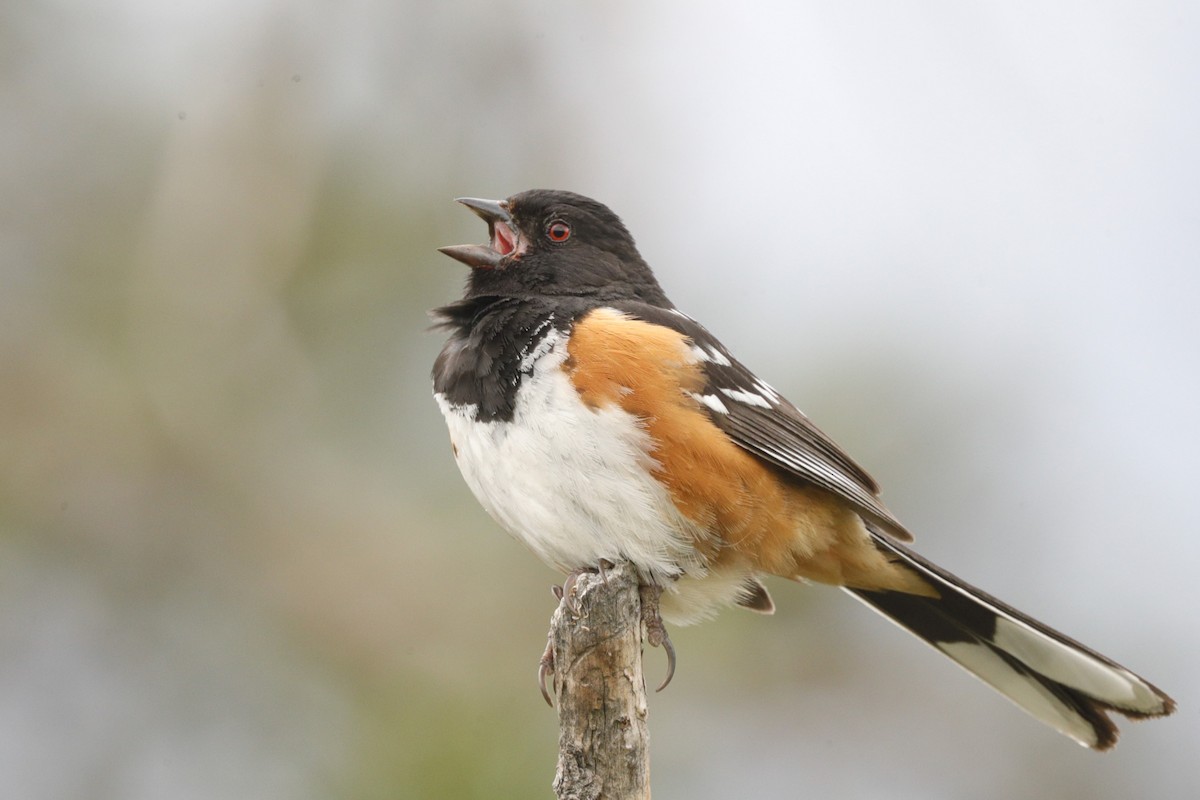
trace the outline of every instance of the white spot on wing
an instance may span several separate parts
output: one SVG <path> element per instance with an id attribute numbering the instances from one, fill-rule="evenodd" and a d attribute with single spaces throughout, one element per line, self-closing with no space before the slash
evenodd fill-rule
<path id="1" fill-rule="evenodd" d="M 718 365 L 726 367 L 732 366 L 728 358 L 715 347 L 711 346 L 707 348 L 709 360 Z"/>
<path id="2" fill-rule="evenodd" d="M 703 348 L 698 345 L 693 344 L 689 348 L 690 353 L 694 356 L 695 361 L 702 363 L 712 361 Z"/>
<path id="3" fill-rule="evenodd" d="M 703 395 L 692 392 L 688 392 L 689 396 L 717 413 L 724 414 L 729 414 L 728 409 L 718 396 L 712 395 Z"/>
<path id="4" fill-rule="evenodd" d="M 760 395 L 744 391 L 727 388 L 721 388 L 720 391 L 731 399 L 747 405 L 754 406 L 766 409 L 770 409 L 771 405 L 769 401 Z"/>
<path id="5" fill-rule="evenodd" d="M 781 397 L 777 391 L 771 386 L 760 379 L 755 379 L 755 388 L 771 401 L 777 403 L 780 401 Z"/>

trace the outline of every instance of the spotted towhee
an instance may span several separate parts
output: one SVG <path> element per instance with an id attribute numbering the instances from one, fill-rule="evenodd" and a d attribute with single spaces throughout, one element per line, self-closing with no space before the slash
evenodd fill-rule
<path id="1" fill-rule="evenodd" d="M 447 422 L 457 464 L 472 491 L 495 520 L 551 566 L 568 573 L 624 559 L 636 565 L 644 582 L 662 587 L 661 616 L 678 624 L 696 622 L 733 603 L 768 614 L 774 605 L 759 578 L 770 575 L 837 585 L 969 670 L 1038 719 L 1088 747 L 1107 750 L 1118 738 L 1109 710 L 1134 718 L 1164 716 L 1175 709 L 1171 698 L 1132 672 L 950 574 L 906 547 L 912 536 L 879 500 L 875 481 L 788 401 L 734 358 L 705 328 L 670 303 L 619 217 L 596 201 L 569 192 L 536 190 L 499 201 L 460 199 L 488 223 L 489 244 L 445 247 L 442 252 L 472 267 L 464 299 L 434 311 L 439 326 L 451 333 L 432 370 L 435 396 Z"/>

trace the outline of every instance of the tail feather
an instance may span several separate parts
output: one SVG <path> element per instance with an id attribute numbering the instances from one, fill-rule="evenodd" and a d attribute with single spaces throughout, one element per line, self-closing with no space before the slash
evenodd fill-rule
<path id="1" fill-rule="evenodd" d="M 890 559 L 911 569 L 935 590 L 936 596 L 922 596 L 898 592 L 851 589 L 846 590 L 884 616 L 924 640 L 1017 704 L 1031 715 L 1077 741 L 1100 751 L 1114 746 L 1118 729 L 1105 712 L 1114 711 L 1131 718 L 1163 716 L 1174 711 L 1174 701 L 1154 686 L 1122 666 L 972 586 L 888 538 L 877 535 L 876 544 Z"/>

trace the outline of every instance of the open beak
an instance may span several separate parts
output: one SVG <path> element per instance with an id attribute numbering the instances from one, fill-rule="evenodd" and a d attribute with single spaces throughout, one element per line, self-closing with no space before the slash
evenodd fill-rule
<path id="1" fill-rule="evenodd" d="M 492 269 L 498 267 L 505 258 L 515 255 L 519 256 L 524 250 L 524 245 L 521 241 L 505 202 L 474 198 L 457 198 L 457 202 L 463 204 L 488 223 L 489 245 L 458 245 L 439 248 L 439 251 L 473 268 L 482 269 Z"/>

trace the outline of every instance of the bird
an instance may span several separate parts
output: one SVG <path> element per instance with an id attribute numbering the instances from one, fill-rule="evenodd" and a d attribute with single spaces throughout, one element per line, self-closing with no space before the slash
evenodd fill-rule
<path id="1" fill-rule="evenodd" d="M 432 368 L 433 394 L 447 424 L 454 458 L 467 485 L 492 519 L 550 566 L 569 576 L 628 560 L 642 583 L 662 590 L 654 620 L 687 626 L 734 605 L 769 615 L 775 606 L 762 580 L 767 576 L 837 586 L 981 679 L 1035 718 L 1090 749 L 1109 750 L 1119 737 L 1112 713 L 1139 720 L 1173 713 L 1175 701 L 1132 671 L 937 566 L 908 546 L 913 536 L 882 502 L 877 482 L 778 391 L 747 368 L 707 329 L 671 303 L 620 217 L 600 202 L 565 190 L 528 190 L 498 201 L 466 197 L 456 200 L 487 222 L 487 243 L 442 247 L 440 252 L 470 267 L 463 298 L 430 312 L 436 327 L 449 335 Z"/>

